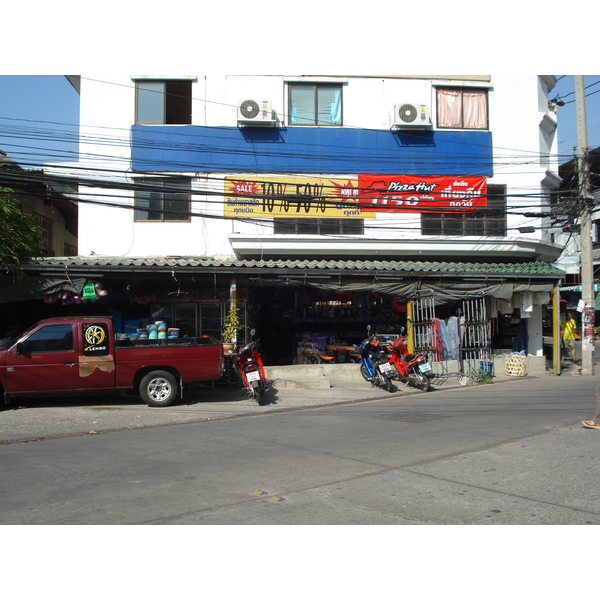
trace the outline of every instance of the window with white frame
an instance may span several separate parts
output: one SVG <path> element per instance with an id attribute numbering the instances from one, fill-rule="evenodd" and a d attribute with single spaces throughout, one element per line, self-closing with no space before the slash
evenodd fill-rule
<path id="1" fill-rule="evenodd" d="M 174 178 L 160 179 L 136 179 L 137 186 L 135 192 L 135 221 L 140 222 L 189 222 L 191 218 L 190 211 L 190 178 Z"/>
<path id="2" fill-rule="evenodd" d="M 479 88 L 443 87 L 438 87 L 437 92 L 437 128 L 469 129 L 488 130 L 488 90 Z"/>
<path id="3" fill-rule="evenodd" d="M 342 125 L 342 85 L 327 83 L 289 83 L 288 88 L 288 97 L 289 101 L 288 112 L 290 125 L 324 126 L 337 126 Z"/>
<path id="4" fill-rule="evenodd" d="M 192 80 L 137 80 L 136 85 L 136 91 L 135 120 L 136 124 L 192 124 Z"/>

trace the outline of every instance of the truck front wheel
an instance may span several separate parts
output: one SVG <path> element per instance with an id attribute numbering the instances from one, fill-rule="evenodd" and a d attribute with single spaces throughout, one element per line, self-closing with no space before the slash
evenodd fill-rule
<path id="1" fill-rule="evenodd" d="M 170 373 L 166 371 L 152 371 L 144 376 L 141 381 L 139 389 L 140 395 L 144 402 L 150 406 L 159 407 L 169 406 L 176 398 L 178 394 L 178 384 L 176 378 Z"/>

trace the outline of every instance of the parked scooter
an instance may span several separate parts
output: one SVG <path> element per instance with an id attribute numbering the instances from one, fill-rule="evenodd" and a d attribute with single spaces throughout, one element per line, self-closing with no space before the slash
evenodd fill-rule
<path id="1" fill-rule="evenodd" d="M 386 375 L 392 379 L 403 382 L 405 386 L 411 385 L 424 391 L 429 391 L 431 386 L 430 382 L 430 378 L 433 374 L 431 367 L 425 354 L 409 354 L 404 335 L 396 339 L 387 348 L 390 355 L 386 362 L 380 364 L 380 368 Z"/>
<path id="2" fill-rule="evenodd" d="M 385 360 L 385 355 L 380 354 L 379 345 L 376 335 L 370 335 L 363 340 L 356 350 L 361 356 L 359 361 L 360 367 L 360 371 L 364 379 L 371 382 L 372 386 L 377 386 L 390 392 L 392 391 L 393 385 L 389 375 L 382 371 L 380 367 L 380 360 L 383 356 L 384 360 L 382 364 L 387 364 Z M 368 329 L 370 332 L 370 325 Z"/>
<path id="3" fill-rule="evenodd" d="M 256 400 L 259 405 L 264 405 L 265 401 L 264 395 L 268 388 L 262 359 L 257 347 L 258 339 L 250 342 L 241 347 L 238 351 L 238 366 L 241 376 L 243 384 L 246 388 L 250 399 Z"/>

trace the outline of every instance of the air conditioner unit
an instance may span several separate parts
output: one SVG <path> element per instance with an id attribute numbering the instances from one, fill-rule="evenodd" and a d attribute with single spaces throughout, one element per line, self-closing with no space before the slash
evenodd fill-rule
<path id="1" fill-rule="evenodd" d="M 416 103 L 397 103 L 394 107 L 393 128 L 427 128 L 431 127 L 431 118 L 429 105 Z"/>
<path id="2" fill-rule="evenodd" d="M 276 117 L 273 113 L 270 101 L 258 101 L 250 99 L 240 101 L 238 108 L 238 123 L 248 125 L 274 125 L 276 122 Z"/>

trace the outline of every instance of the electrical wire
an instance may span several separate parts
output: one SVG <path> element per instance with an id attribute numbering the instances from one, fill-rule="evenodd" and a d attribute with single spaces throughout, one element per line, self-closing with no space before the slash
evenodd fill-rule
<path id="1" fill-rule="evenodd" d="M 102 83 L 106 85 L 111 85 L 128 88 L 132 90 L 135 89 L 135 85 L 126 84 L 122 84 L 114 82 L 110 82 L 92 79 L 83 77 L 82 79 L 85 80 L 93 81 L 98 83 Z M 234 105 L 230 105 L 225 103 L 212 101 L 206 99 L 192 98 L 190 99 L 195 102 L 209 103 L 227 107 L 230 108 L 234 108 Z M 346 124 L 344 126 L 345 129 L 352 129 L 354 126 Z M 181 133 L 178 135 L 186 135 L 185 133 Z M 112 140 L 113 145 L 116 140 Z M 594 85 L 599 82 L 594 83 L 590 85 Z M 410 135 L 408 132 L 404 135 Z M 499 150 L 495 148 L 494 151 Z M 127 135 L 129 132 L 127 129 Z"/>
<path id="2" fill-rule="evenodd" d="M 14 126 L 11 133 L 15 139 L 23 139 L 27 141 L 35 140 L 40 141 L 46 140 L 68 142 L 76 143 L 81 141 L 84 145 L 89 144 L 97 146 L 106 145 L 110 147 L 125 147 L 130 146 L 130 142 L 125 136 L 121 137 L 115 136 L 96 136 L 85 134 L 80 137 L 76 134 L 66 133 L 61 133 L 60 137 L 53 133 L 38 129 L 20 130 Z M 497 151 L 510 149 L 494 148 L 495 159 L 494 166 L 495 172 L 504 167 L 513 169 L 509 175 L 514 176 L 515 160 L 521 159 L 520 164 L 524 165 L 529 164 L 538 164 L 539 158 L 543 155 L 529 151 L 520 151 L 510 150 L 516 154 L 507 154 L 503 157 L 497 156 Z M 89 161 L 101 161 L 105 163 L 111 161 L 118 163 L 128 164 L 129 160 L 128 156 L 121 157 L 112 155 L 92 154 L 86 153 L 82 154 L 72 151 L 72 156 L 77 156 L 82 162 Z M 545 194 L 538 192 L 529 194 L 517 194 L 507 195 L 507 198 L 511 197 L 517 199 L 521 199 L 546 198 Z M 193 191 L 193 195 L 209 195 L 213 194 L 226 199 L 229 195 L 220 190 L 213 191 L 208 190 Z M 185 142 L 185 138 L 183 140 L 175 144 L 168 146 L 168 150 L 194 150 Z M 296 153 L 289 155 L 295 159 L 307 158 L 313 154 L 310 150 L 315 146 L 306 144 L 307 151 L 304 155 Z M 127 177 L 134 175 L 126 169 L 120 170 L 116 169 L 111 172 Z M 522 203 L 513 207 L 507 205 L 506 214 L 520 214 L 509 212 L 518 208 L 524 209 Z M 140 147 L 146 147 L 155 150 L 162 149 L 159 146 L 140 143 Z M 198 171 L 198 165 L 193 164 L 181 165 L 187 167 L 194 171 Z M 41 148 L 37 148 L 29 146 L 20 146 L 28 150 L 44 150 Z M 532 160 L 522 160 L 525 154 L 531 154 Z M 214 152 L 223 152 L 223 150 L 215 146 L 211 148 Z M 73 166 L 67 167 L 64 164 L 57 168 L 64 170 L 68 168 L 75 169 Z M 123 186 L 122 182 L 112 182 L 112 185 L 116 187 Z M 296 177 L 300 175 L 295 174 L 281 174 L 280 177 L 291 176 Z M 600 83 L 600 80 L 586 87 L 586 89 Z M 90 167 L 76 167 L 80 169 L 89 171 Z M 91 185 L 103 187 L 98 181 Z M 223 178 L 214 178 L 215 181 L 223 182 Z M 209 102 L 211 101 L 197 99 L 192 100 L 203 102 Z M 114 128 L 101 128 L 113 131 L 119 131 Z M 340 199 L 336 198 L 330 201 L 339 203 Z M 469 157 L 467 155 L 462 155 L 461 161 Z M 95 171 L 106 172 L 106 169 L 98 169 Z M 122 85 L 117 83 L 104 82 L 113 85 Z M 166 165 L 162 164 L 156 164 L 157 168 Z M 130 198 L 130 196 L 115 196 L 115 197 Z M 136 188 L 125 188 L 135 192 Z M 37 156 L 37 154 L 30 152 L 30 156 Z M 186 136 L 189 134 L 182 133 L 178 136 Z M 122 205 L 122 207 L 130 208 L 130 205 Z M 81 180 L 72 183 L 82 184 Z M 64 158 L 64 154 L 59 154 L 60 158 Z M 532 204 L 531 207 L 536 208 L 537 204 Z M 423 157 L 424 164 L 428 159 Z M 41 122 L 43 123 L 60 124 L 49 122 Z M 282 155 L 279 152 L 272 155 Z M 499 162 L 500 157 L 505 162 Z M 203 200 L 207 203 L 212 201 Z M 225 200 L 219 202 L 222 203 L 227 201 Z M 87 125 L 85 129 L 90 129 Z M 395 158 L 390 155 L 390 159 Z M 161 174 L 163 178 L 167 176 Z M 218 135 L 216 141 L 219 141 Z M 209 216 L 205 214 L 200 216 Z M 128 87 L 132 88 L 132 86 L 123 86 Z M 128 134 L 130 130 L 126 130 Z M 225 217 L 230 219 L 233 217 Z M 523 174 L 528 172 L 523 171 Z"/>
<path id="3" fill-rule="evenodd" d="M 107 145 L 114 148 L 127 147 L 134 151 L 138 148 L 156 151 L 165 150 L 181 150 L 193 153 L 198 151 L 198 136 L 186 131 L 187 127 L 174 134 L 169 134 L 169 145 L 149 144 L 138 136 L 136 145 L 132 144 L 130 138 L 131 130 L 123 130 L 123 136 L 96 136 L 84 133 L 79 136 L 70 134 L 67 138 L 55 136 L 54 141 L 66 143 L 70 142 L 77 143 L 81 146 L 92 145 L 96 146 Z M 533 164 L 544 158 L 551 160 L 557 160 L 562 155 L 550 155 L 537 152 L 520 150 L 521 151 L 500 154 L 508 149 L 492 147 L 496 167 L 513 166 L 518 159 L 528 165 L 525 155 L 530 154 L 529 163 Z M 300 160 L 314 156 L 316 152 L 325 157 L 329 156 L 335 158 L 343 151 L 355 150 L 354 146 L 348 147 L 339 144 L 327 152 L 321 145 L 307 144 L 296 144 L 295 147 L 306 148 L 305 152 L 286 153 L 279 150 L 273 153 L 266 153 L 266 156 L 286 156 L 291 159 Z M 246 154 L 255 155 L 253 148 L 243 152 L 239 150 L 223 149 L 223 143 L 228 141 L 225 137 L 216 135 L 220 128 L 203 128 L 203 151 L 241 155 Z M 30 131 L 20 132 L 16 126 L 3 128 L 5 138 L 41 141 L 48 138 Z M 88 154 L 83 157 L 92 160 L 99 158 L 106 160 L 117 158 L 99 154 Z M 427 155 L 421 157 L 414 155 L 411 159 L 416 163 L 422 162 L 426 164 L 431 160 Z M 181 166 L 190 170 L 201 170 L 201 165 L 193 163 L 183 163 Z M 394 161 L 398 158 L 393 154 L 388 155 L 380 154 L 382 160 Z M 446 156 L 441 154 L 441 158 L 450 163 L 455 153 L 450 151 Z M 464 152 L 460 156 L 461 165 L 469 160 L 469 154 Z M 456 141 L 455 145 L 469 147 L 477 146 Z M 33 147 L 15 144 L 10 147 L 30 149 Z M 157 169 L 171 163 L 156 163 Z M 365 148 L 367 152 L 372 153 L 374 149 Z M 409 137 L 415 134 L 405 133 Z M 7 119 L 0 117 L 0 122 Z M 193 125 L 189 128 L 200 128 Z M 485 145 L 480 147 L 489 148 Z"/>

